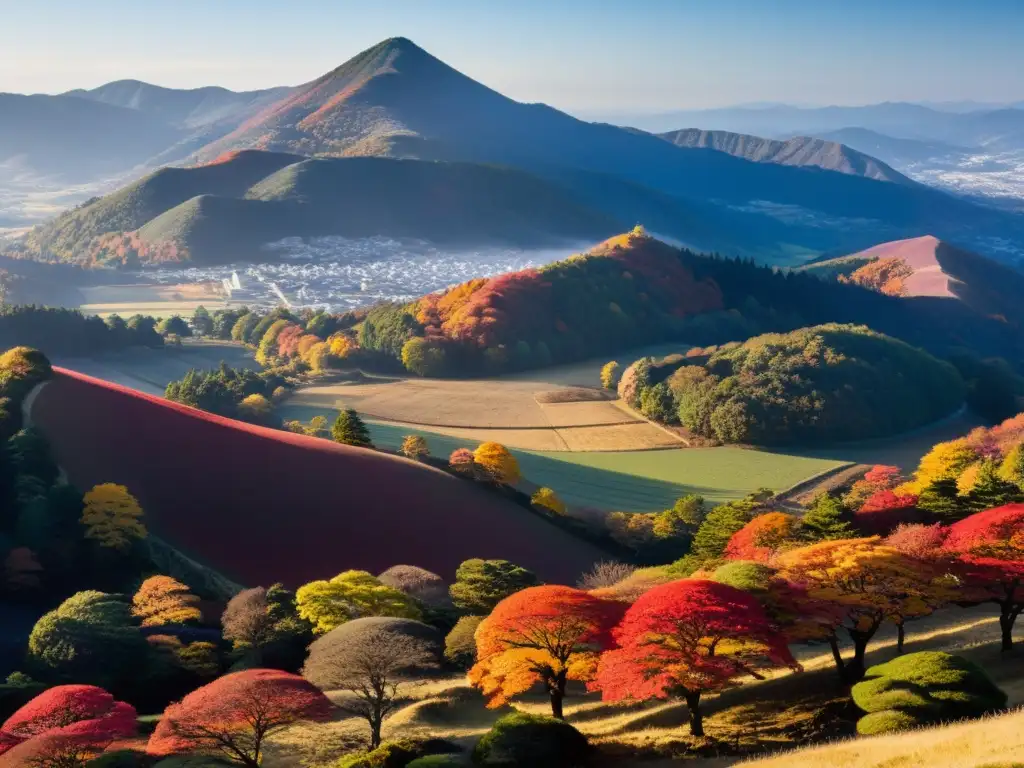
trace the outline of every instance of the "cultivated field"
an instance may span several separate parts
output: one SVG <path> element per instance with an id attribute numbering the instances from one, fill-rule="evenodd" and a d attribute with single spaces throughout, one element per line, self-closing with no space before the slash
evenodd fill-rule
<path id="1" fill-rule="evenodd" d="M 821 717 L 822 708 L 839 709 L 846 693 L 836 677 L 829 652 L 821 646 L 794 646 L 794 651 L 805 670 L 800 673 L 780 672 L 763 681 L 746 680 L 740 687 L 704 699 L 706 732 L 729 752 L 780 752 L 778 756 L 749 764 L 769 768 L 847 768 L 973 768 L 1019 756 L 1024 748 L 1024 715 L 1020 714 L 905 735 L 843 741 L 827 746 L 783 753 L 801 740 L 844 736 L 850 726 Z M 691 741 L 685 731 L 686 711 L 683 703 L 608 704 L 576 687 L 567 699 L 566 716 L 572 724 L 614 755 L 605 765 L 657 768 L 686 765 L 702 768 L 748 765 L 740 756 L 697 759 L 685 752 Z M 1024 704 L 1024 654 L 1000 654 L 997 616 L 989 605 L 970 609 L 949 609 L 907 625 L 907 651 L 940 650 L 961 654 L 980 664 L 1008 695 L 1010 708 Z M 406 705 L 385 723 L 385 738 L 447 738 L 467 749 L 510 707 L 488 711 L 481 696 L 458 677 L 434 681 L 405 690 Z M 325 767 L 342 752 L 360 745 L 366 724 L 346 717 L 329 724 L 296 727 L 275 738 L 267 760 L 267 768 Z M 887 624 L 868 653 L 868 663 L 879 663 L 895 656 L 895 629 Z M 543 714 L 549 712 L 545 696 L 539 691 L 516 702 L 515 708 Z"/>
<path id="2" fill-rule="evenodd" d="M 223 308 L 231 305 L 218 282 L 202 282 L 168 285 L 146 284 L 95 286 L 78 288 L 83 298 L 79 308 L 84 314 L 105 317 L 116 313 L 126 318 L 135 314 L 151 315 L 155 317 L 166 317 L 177 314 L 189 318 L 200 304 L 208 309 Z"/>

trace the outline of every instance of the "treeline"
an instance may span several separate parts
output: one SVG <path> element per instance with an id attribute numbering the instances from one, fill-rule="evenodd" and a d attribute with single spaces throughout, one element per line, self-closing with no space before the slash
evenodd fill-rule
<path id="1" fill-rule="evenodd" d="M 45 350 L 48 354 L 83 356 L 134 346 L 160 347 L 165 340 L 156 330 L 157 320 L 149 316 L 135 315 L 125 320 L 117 315 L 110 316 L 106 321 L 99 317 L 82 315 L 78 310 L 30 305 L 16 305 L 0 304 L 0 348 L 24 346 Z"/>
<path id="2" fill-rule="evenodd" d="M 822 280 L 809 273 L 784 271 L 747 260 L 702 255 L 669 246 L 650 237 L 639 228 L 586 253 L 539 269 L 474 280 L 410 303 L 385 303 L 370 309 L 358 330 L 359 347 L 388 356 L 413 374 L 433 376 L 476 376 L 574 361 L 650 343 L 673 340 L 700 345 L 722 344 L 769 332 L 782 332 L 829 322 L 862 324 L 943 357 L 966 353 L 978 358 L 1001 357 L 1018 370 L 1024 361 L 1024 340 L 1011 328 L 961 303 L 926 297 L 902 298 L 887 296 L 860 286 Z"/>
<path id="3" fill-rule="evenodd" d="M 691 434 L 721 442 L 769 445 L 847 441 L 890 435 L 916 428 L 955 411 L 963 402 L 966 388 L 955 367 L 905 343 L 861 326 L 829 324 L 781 334 L 767 334 L 717 347 L 699 348 L 658 361 L 643 358 L 626 369 L 618 385 L 620 396 L 649 417 L 662 423 L 683 425 Z"/>

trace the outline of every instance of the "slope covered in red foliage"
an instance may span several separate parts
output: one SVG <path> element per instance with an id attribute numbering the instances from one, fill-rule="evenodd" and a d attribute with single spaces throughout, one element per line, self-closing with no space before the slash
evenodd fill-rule
<path id="1" fill-rule="evenodd" d="M 534 570 L 542 580 L 572 582 L 602 556 L 601 551 L 501 497 L 438 470 L 402 458 L 230 420 L 57 367 L 53 379 L 40 390 L 32 406 L 31 419 L 51 440 L 58 462 L 73 483 L 85 489 L 106 481 L 125 485 L 141 501 L 148 529 L 195 559 L 248 586 L 282 581 L 292 586 L 353 568 L 378 572 L 398 563 L 415 564 L 451 578 L 460 562 L 473 557 L 507 559 Z"/>

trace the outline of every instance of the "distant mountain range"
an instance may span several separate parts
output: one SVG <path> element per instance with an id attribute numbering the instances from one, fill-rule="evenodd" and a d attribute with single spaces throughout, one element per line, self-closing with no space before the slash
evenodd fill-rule
<path id="1" fill-rule="evenodd" d="M 712 131 L 697 129 L 684 129 L 660 134 L 662 138 L 679 147 L 713 149 L 752 161 L 804 167 L 815 167 L 882 181 L 911 185 L 915 182 L 877 159 L 836 141 L 827 141 L 821 138 L 797 137 L 782 141 L 723 131 Z"/>
<path id="2" fill-rule="evenodd" d="M 910 181 L 880 161 L 848 147 L 807 139 L 795 143 L 715 136 L 693 139 L 687 130 L 669 139 L 637 130 L 581 121 L 545 105 L 517 103 L 458 72 L 404 38 L 392 38 L 362 52 L 338 68 L 303 86 L 242 93 L 213 88 L 179 91 L 127 80 L 55 97 L 7 97 L 16 117 L 0 106 L 0 163 L 25 157 L 23 166 L 82 172 L 98 162 L 104 171 L 116 170 L 118 141 L 124 141 L 120 171 L 142 163 L 202 166 L 238 150 L 345 158 L 368 156 L 481 164 L 517 169 L 533 178 L 493 170 L 473 172 L 476 186 L 463 186 L 470 172 L 464 169 L 449 207 L 411 198 L 398 188 L 403 176 L 453 175 L 455 165 L 374 175 L 353 164 L 314 164 L 317 174 L 342 174 L 345 184 L 316 186 L 316 198 L 292 194 L 266 201 L 250 187 L 258 181 L 241 172 L 226 192 L 185 183 L 164 207 L 140 205 L 150 193 L 134 185 L 75 211 L 35 232 L 22 252 L 35 258 L 87 260 L 109 250 L 118 236 L 132 250 L 154 259 L 196 257 L 198 242 L 221 243 L 209 233 L 253 221 L 234 250 L 217 247 L 221 254 L 251 251 L 252 242 L 284 232 L 306 237 L 323 231 L 324 211 L 361 210 L 382 234 L 443 234 L 452 240 L 461 227 L 468 236 L 506 238 L 514 217 L 496 217 L 483 201 L 465 197 L 506 190 L 511 200 L 528 187 L 554 204 L 545 218 L 537 206 L 516 209 L 524 217 L 524 237 L 557 236 L 613 221 L 628 227 L 637 222 L 695 248 L 734 253 L 790 265 L 825 252 L 848 252 L 877 242 L 929 232 L 982 249 L 1024 240 L 1024 218 L 980 206 Z M 95 116 L 90 121 L 48 119 L 39 133 L 24 99 L 42 99 Z M 448 224 L 430 229 L 415 211 L 417 202 Z M 111 132 L 95 153 L 88 139 L 105 124 Z M 744 111 L 758 116 L 794 112 L 791 107 Z M 388 216 L 370 206 L 393 204 L 407 201 Z M 908 123 L 914 114 L 939 112 L 906 104 Z M 1012 133 L 1014 110 L 1006 110 L 1004 136 Z M 276 211 L 271 216 L 253 215 L 268 204 Z M 352 231 L 353 221 L 331 227 Z M 942 113 L 950 121 L 970 116 Z M 64 157 L 55 163 L 45 148 Z M 178 245 L 154 248 L 156 240 Z"/>

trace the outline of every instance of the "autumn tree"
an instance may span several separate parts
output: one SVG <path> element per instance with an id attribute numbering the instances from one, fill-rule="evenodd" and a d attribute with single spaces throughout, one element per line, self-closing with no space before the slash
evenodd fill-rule
<path id="1" fill-rule="evenodd" d="M 981 461 L 979 467 L 978 474 L 965 499 L 967 510 L 971 512 L 977 512 L 1014 503 L 1024 502 L 1024 492 L 1014 483 L 1004 479 L 998 473 L 998 465 L 992 461 Z"/>
<path id="2" fill-rule="evenodd" d="M 477 662 L 469 672 L 469 679 L 488 698 L 490 707 L 502 706 L 515 696 L 527 692 L 535 683 L 542 683 L 549 694 L 553 717 L 563 720 L 563 702 L 567 680 L 591 681 L 595 673 L 600 652 L 610 645 L 612 628 L 622 616 L 624 604 L 594 596 L 584 591 L 565 586 L 549 585 L 524 589 L 502 600 L 476 631 Z"/>
<path id="3" fill-rule="evenodd" d="M 475 476 L 476 470 L 475 460 L 472 452 L 466 448 L 460 448 L 455 450 L 450 454 L 449 461 L 449 468 L 456 473 L 469 477 Z"/>
<path id="4" fill-rule="evenodd" d="M 921 562 L 935 575 L 932 589 L 922 591 L 920 602 L 902 606 L 904 610 L 895 614 L 893 619 L 897 627 L 897 653 L 902 654 L 904 649 L 906 620 L 930 614 L 938 607 L 956 601 L 959 590 L 959 581 L 951 571 L 950 556 L 942 549 L 948 530 L 940 524 L 927 525 L 921 524 L 902 524 L 884 539 L 884 544 L 895 549 L 904 555 Z"/>
<path id="5" fill-rule="evenodd" d="M 1002 651 L 1010 651 L 1013 647 L 1012 633 L 1016 619 L 1024 609 L 1024 504 L 1012 504 L 976 513 L 950 526 L 943 543 L 943 549 L 958 559 L 958 573 L 965 582 L 965 599 L 975 603 L 992 602 L 999 607 Z"/>
<path id="6" fill-rule="evenodd" d="M 487 615 L 504 599 L 521 590 L 539 585 L 539 581 L 534 573 L 506 560 L 493 560 L 471 559 L 461 563 L 456 572 L 456 580 L 448 590 L 455 606 L 465 613 L 473 615 Z"/>
<path id="7" fill-rule="evenodd" d="M 531 504 L 535 507 L 540 508 L 554 515 L 559 516 L 566 514 L 566 505 L 553 489 L 542 487 L 535 492 L 531 498 Z"/>
<path id="8" fill-rule="evenodd" d="M 600 375 L 601 386 L 606 389 L 611 390 L 615 390 L 621 377 L 621 365 L 616 361 L 612 361 L 607 363 L 601 368 Z"/>
<path id="9" fill-rule="evenodd" d="M 380 745 L 383 721 L 397 708 L 401 689 L 437 666 L 440 656 L 440 642 L 436 630 L 422 623 L 404 619 L 382 618 L 356 619 L 334 630 L 313 642 L 302 675 L 323 690 L 343 690 L 351 694 L 338 704 L 343 711 L 366 720 L 371 730 L 370 746 L 372 750 Z"/>
<path id="10" fill-rule="evenodd" d="M 339 413 L 332 427 L 331 434 L 335 442 L 356 447 L 369 448 L 373 447 L 368 428 L 354 409 L 349 408 Z"/>
<path id="11" fill-rule="evenodd" d="M 999 469 L 999 475 L 1002 479 L 1013 483 L 1019 488 L 1024 489 L 1024 443 L 1018 443 L 1011 448 L 1001 462 Z"/>
<path id="12" fill-rule="evenodd" d="M 255 666 L 279 668 L 288 671 L 294 671 L 301 667 L 306 648 L 313 638 L 312 625 L 299 616 L 295 604 L 295 595 L 280 584 L 275 584 L 268 588 L 260 587 L 243 590 L 229 601 L 221 619 L 225 639 L 231 641 L 237 654 L 245 657 Z"/>
<path id="13" fill-rule="evenodd" d="M 140 619 L 142 626 L 159 626 L 171 624 L 184 624 L 197 621 L 201 618 L 201 612 L 198 606 L 199 598 L 192 594 L 186 585 L 169 576 L 157 575 L 145 580 L 133 597 L 132 614 Z"/>
<path id="14" fill-rule="evenodd" d="M 921 516 L 917 509 L 918 496 L 911 494 L 900 495 L 889 489 L 875 491 L 854 514 L 855 525 L 864 535 L 885 535 L 894 530 L 898 525 L 916 522 Z"/>
<path id="15" fill-rule="evenodd" d="M 238 417 L 242 420 L 259 425 L 270 425 L 273 421 L 273 407 L 266 397 L 258 393 L 254 393 L 247 396 L 240 401 L 237 407 Z"/>
<path id="16" fill-rule="evenodd" d="M 831 603 L 843 610 L 836 628 L 844 628 L 854 646 L 854 659 L 847 661 L 841 657 L 835 632 L 830 635 L 829 642 L 837 669 L 847 682 L 854 682 L 862 677 L 867 646 L 885 620 L 899 621 L 901 616 L 921 615 L 926 605 L 925 595 L 934 589 L 933 580 L 937 574 L 932 573 L 925 563 L 907 556 L 892 547 L 885 546 L 878 537 L 857 539 L 825 541 L 787 552 L 780 556 L 777 563 L 784 577 L 805 590 L 811 598 Z"/>
<path id="17" fill-rule="evenodd" d="M 723 553 L 725 558 L 731 560 L 744 560 L 765 563 L 771 562 L 779 551 L 785 547 L 795 545 L 798 540 L 800 532 L 800 520 L 795 515 L 779 512 L 770 512 L 755 517 L 741 529 L 732 535 Z"/>
<path id="18" fill-rule="evenodd" d="M 417 461 L 421 461 L 429 455 L 429 449 L 426 439 L 420 435 L 407 435 L 404 438 L 399 451 L 408 458 Z"/>
<path id="19" fill-rule="evenodd" d="M 879 491 L 892 490 L 900 484 L 902 478 L 899 467 L 887 465 L 875 465 L 861 478 L 854 482 L 848 491 L 842 496 L 842 504 L 849 509 L 858 510 L 868 498 Z"/>
<path id="20" fill-rule="evenodd" d="M 116 739 L 131 737 L 136 731 L 136 712 L 129 704 L 117 700 L 102 688 L 86 685 L 61 685 L 44 691 L 12 714 L 0 728 L 0 766 L 51 766 L 59 768 L 80 766 L 103 750 Z"/>
<path id="21" fill-rule="evenodd" d="M 401 618 L 420 619 L 421 613 L 413 599 L 399 590 L 386 586 L 376 577 L 365 571 L 349 570 L 329 580 L 319 580 L 305 584 L 296 591 L 296 603 L 299 616 L 309 621 L 316 634 L 323 634 L 352 619 L 371 616 L 388 616 Z"/>
<path id="22" fill-rule="evenodd" d="M 655 587 L 637 599 L 613 632 L 617 647 L 601 655 L 595 686 L 608 701 L 684 698 L 689 711 L 690 731 L 693 736 L 704 736 L 700 699 L 704 693 L 720 690 L 734 684 L 738 678 L 748 675 L 759 676 L 760 670 L 777 666 L 799 668 L 789 651 L 783 636 L 775 630 L 761 606 L 753 596 L 735 588 L 707 580 L 685 579 Z"/>
<path id="23" fill-rule="evenodd" d="M 146 537 L 147 531 L 141 520 L 143 512 L 138 502 L 124 486 L 108 483 L 96 486 L 84 496 L 84 510 L 80 521 L 85 528 L 85 537 L 96 542 L 99 546 L 120 551 L 127 551 L 134 541 L 140 540 Z"/>
<path id="24" fill-rule="evenodd" d="M 901 492 L 921 494 L 927 486 L 936 480 L 955 480 L 969 466 L 978 460 L 978 455 L 965 438 L 952 441 L 938 443 L 921 459 L 912 481 L 900 487 Z"/>
<path id="25" fill-rule="evenodd" d="M 439 575 L 417 566 L 405 565 L 395 565 L 379 574 L 378 578 L 382 584 L 398 590 L 424 605 L 435 608 L 451 607 L 451 602 L 447 584 Z"/>
<path id="26" fill-rule="evenodd" d="M 521 475 L 518 463 L 514 456 L 501 444 L 494 442 L 485 442 L 478 446 L 473 454 L 475 464 L 495 482 L 507 485 L 513 485 L 521 479 Z"/>
<path id="27" fill-rule="evenodd" d="M 334 709 L 331 703 L 317 688 L 299 676 L 276 670 L 254 669 L 226 675 L 192 692 L 179 702 L 168 707 L 149 741 L 147 752 L 152 755 L 163 756 L 192 751 L 215 752 L 235 763 L 252 768 L 260 768 L 267 738 L 283 728 L 304 720 L 326 720 Z"/>

